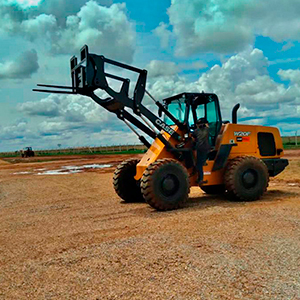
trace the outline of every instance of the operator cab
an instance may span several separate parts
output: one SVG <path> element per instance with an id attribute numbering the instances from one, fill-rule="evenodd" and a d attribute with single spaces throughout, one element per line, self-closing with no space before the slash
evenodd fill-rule
<path id="1" fill-rule="evenodd" d="M 196 121 L 200 118 L 206 118 L 208 122 L 210 135 L 209 136 L 209 141 L 212 147 L 216 146 L 215 145 L 216 139 L 220 131 L 222 125 L 222 121 L 218 97 L 214 94 L 202 93 L 182 93 L 163 100 L 165 106 L 171 114 L 187 127 L 188 131 L 192 130 L 196 128 Z M 165 115 L 164 120 L 167 125 L 174 125 L 173 121 Z"/>

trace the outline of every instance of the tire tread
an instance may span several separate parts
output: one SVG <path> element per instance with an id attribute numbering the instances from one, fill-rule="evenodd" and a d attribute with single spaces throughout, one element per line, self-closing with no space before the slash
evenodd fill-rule
<path id="1" fill-rule="evenodd" d="M 263 161 L 255 157 L 251 156 L 238 156 L 232 160 L 228 163 L 226 171 L 225 170 L 224 182 L 227 192 L 228 195 L 232 200 L 237 201 L 251 201 L 258 200 L 263 194 L 267 189 L 269 181 L 269 175 L 268 170 L 266 166 Z M 251 198 L 247 197 L 238 191 L 237 187 L 235 185 L 234 175 L 236 171 L 245 161 L 250 162 L 254 164 L 259 164 L 263 169 L 264 176 L 266 177 L 266 185 L 261 191 L 258 196 Z"/>
<path id="2" fill-rule="evenodd" d="M 188 195 L 190 191 L 190 185 L 188 173 L 184 166 L 175 159 L 167 158 L 159 159 L 154 162 L 148 166 L 146 170 L 145 170 L 141 179 L 141 191 L 143 195 L 146 202 L 152 207 L 158 210 L 163 211 L 177 209 L 183 206 L 188 199 Z M 169 163 L 175 164 L 180 167 L 185 175 L 187 181 L 188 187 L 188 191 L 185 196 L 182 200 L 175 204 L 171 203 L 161 203 L 155 194 L 152 187 L 152 177 L 156 170 L 157 170 L 163 165 Z"/>
<path id="3" fill-rule="evenodd" d="M 123 179 L 122 176 L 123 175 L 131 168 L 136 167 L 136 166 L 139 161 L 140 160 L 133 158 L 131 158 L 124 161 L 118 165 L 114 172 L 113 179 L 113 185 L 115 190 L 119 197 L 123 199 L 126 202 L 139 202 L 144 199 L 143 198 L 142 194 L 135 187 L 135 186 L 131 189 L 125 188 L 127 189 L 123 189 L 122 184 Z"/>

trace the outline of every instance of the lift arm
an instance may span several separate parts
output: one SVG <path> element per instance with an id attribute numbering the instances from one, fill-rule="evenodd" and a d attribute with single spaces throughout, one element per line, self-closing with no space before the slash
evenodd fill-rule
<path id="1" fill-rule="evenodd" d="M 162 134 L 156 132 L 155 127 L 159 132 L 162 130 L 166 132 L 179 142 L 183 138 L 161 119 L 154 114 L 146 107 L 142 103 L 143 98 L 146 91 L 146 87 L 147 71 L 130 66 L 107 58 L 103 56 L 89 53 L 87 44 L 80 50 L 80 62 L 78 63 L 77 57 L 73 56 L 70 61 L 72 83 L 71 87 L 55 85 L 50 85 L 38 84 L 38 86 L 60 89 L 54 90 L 34 89 L 33 91 L 54 93 L 73 94 L 81 94 L 92 98 L 95 102 L 111 112 L 116 114 L 118 118 L 122 120 L 132 129 L 129 123 L 133 124 L 153 139 L 158 138 L 166 145 L 167 150 L 177 152 L 175 148 L 166 140 Z M 128 97 L 130 80 L 122 77 L 111 74 L 105 72 L 105 65 L 107 64 L 122 68 L 138 74 L 138 79 L 134 91 L 133 98 Z M 151 97 L 162 112 L 163 111 L 176 125 L 182 128 L 183 124 L 172 115 L 162 104 Z M 107 79 L 108 78 L 123 82 L 120 91 L 116 91 L 109 86 Z M 110 97 L 105 99 L 101 98 L 94 93 L 98 89 L 104 90 Z M 124 108 L 130 108 L 134 114 L 141 118 L 147 124 L 145 125 L 126 110 Z M 148 147 L 151 146 L 144 137 L 138 135 L 140 140 Z"/>

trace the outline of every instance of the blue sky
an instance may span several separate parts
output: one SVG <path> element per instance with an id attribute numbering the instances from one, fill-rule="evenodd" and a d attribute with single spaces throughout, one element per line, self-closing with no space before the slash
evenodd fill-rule
<path id="1" fill-rule="evenodd" d="M 147 87 L 158 100 L 182 92 L 214 91 L 219 97 L 224 120 L 229 119 L 232 107 L 237 103 L 242 103 L 238 118 L 244 123 L 277 126 L 283 135 L 293 135 L 297 129 L 300 133 L 300 43 L 300 0 L 267 1 L 253 0 L 160 0 L 144 1 L 132 0 L 124 1 L 102 0 L 95 1 L 77 0 L 0 0 L 0 151 L 14 151 L 29 145 L 37 149 L 56 148 L 58 144 L 67 147 L 138 143 L 137 139 L 121 122 L 87 98 L 80 96 L 65 96 L 33 93 L 31 89 L 38 83 L 70 84 L 69 58 L 78 52 L 83 44 L 89 45 L 90 51 L 149 70 Z M 150 100 L 145 98 L 145 104 Z"/>

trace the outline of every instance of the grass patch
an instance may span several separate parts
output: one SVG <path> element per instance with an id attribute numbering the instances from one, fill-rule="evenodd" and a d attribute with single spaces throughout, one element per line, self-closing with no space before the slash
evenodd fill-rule
<path id="1" fill-rule="evenodd" d="M 0 158 L 7 158 L 14 157 L 18 157 L 21 156 L 13 153 L 0 153 Z"/>
<path id="2" fill-rule="evenodd" d="M 296 149 L 294 150 L 299 149 L 300 149 L 300 145 L 298 145 L 287 143 L 288 144 L 283 144 L 284 149 L 289 150 L 291 150 Z"/>
<path id="3" fill-rule="evenodd" d="M 44 152 L 40 154 L 38 152 L 36 156 L 55 156 L 59 155 L 60 156 L 64 155 L 68 156 L 72 155 L 110 155 L 117 154 L 115 155 L 126 154 L 139 154 L 147 152 L 144 150 L 130 150 L 128 151 L 96 151 L 92 152 L 88 151 L 82 151 L 76 152 L 72 151 L 68 152 Z"/>

